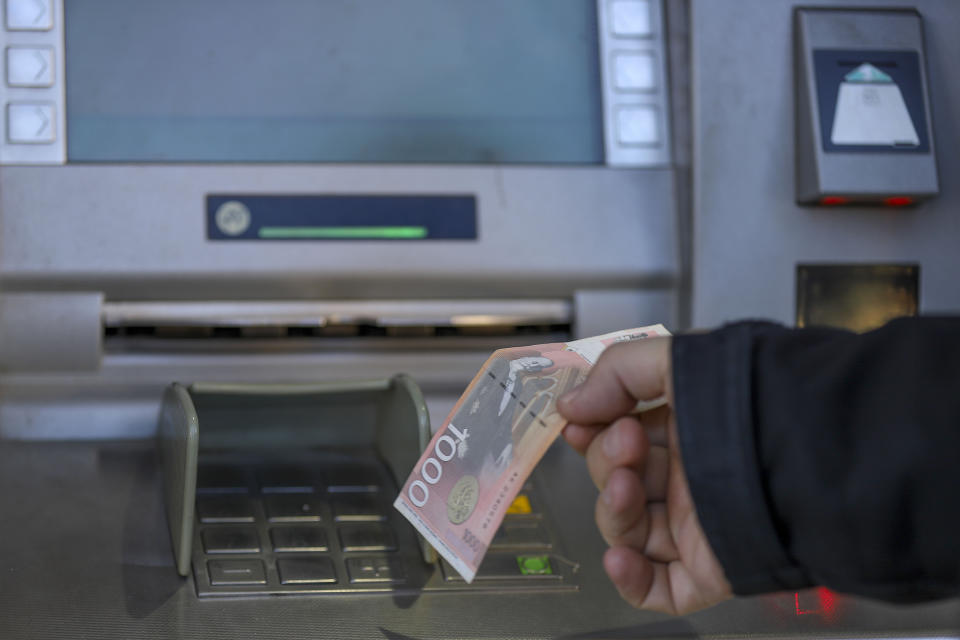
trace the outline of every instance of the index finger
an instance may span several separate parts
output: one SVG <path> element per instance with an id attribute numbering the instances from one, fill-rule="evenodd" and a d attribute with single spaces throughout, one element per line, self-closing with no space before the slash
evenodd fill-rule
<path id="1" fill-rule="evenodd" d="M 633 411 L 639 401 L 650 401 L 665 396 L 670 400 L 672 391 L 670 383 L 670 337 L 659 337 L 613 345 L 604 351 L 582 385 L 560 398 L 558 408 L 561 415 L 571 423 L 583 425 L 606 424 Z"/>
<path id="2" fill-rule="evenodd" d="M 590 444 L 599 432 L 602 426 L 585 426 L 573 423 L 568 423 L 563 429 L 562 434 L 567 443 L 578 452 L 584 456 Z"/>

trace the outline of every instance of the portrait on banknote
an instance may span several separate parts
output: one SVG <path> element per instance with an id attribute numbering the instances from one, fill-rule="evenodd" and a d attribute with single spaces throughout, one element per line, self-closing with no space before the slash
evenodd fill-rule
<path id="1" fill-rule="evenodd" d="M 507 468 L 531 427 L 546 427 L 546 421 L 553 409 L 555 399 L 577 384 L 583 363 L 579 358 L 563 367 L 561 363 L 570 357 L 559 357 L 563 345 L 557 345 L 558 352 L 525 351 L 517 352 L 509 351 L 490 359 L 476 383 L 449 420 L 466 436 L 458 447 L 457 455 L 462 461 L 462 470 L 494 482 Z"/>

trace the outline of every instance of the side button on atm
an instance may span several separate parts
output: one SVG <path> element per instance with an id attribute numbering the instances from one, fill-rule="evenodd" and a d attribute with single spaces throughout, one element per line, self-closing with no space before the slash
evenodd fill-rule
<path id="1" fill-rule="evenodd" d="M 53 26 L 53 11 L 52 0 L 6 0 L 5 4 L 6 14 L 6 29 L 13 31 L 27 30 L 32 31 L 43 31 L 50 30 Z"/>
<path id="2" fill-rule="evenodd" d="M 650 146 L 660 144 L 659 121 L 659 115 L 656 107 L 651 105 L 620 106 L 616 111 L 617 137 L 619 143 L 628 146 L 633 145 Z"/>
<path id="3" fill-rule="evenodd" d="M 55 127 L 55 109 L 53 103 L 9 103 L 7 107 L 7 133 L 8 141 L 12 143 L 29 144 L 44 144 L 54 142 L 56 138 Z"/>
<path id="4" fill-rule="evenodd" d="M 54 50 L 50 47 L 32 47 L 14 46 L 6 49 L 6 80 L 9 87 L 51 87 L 54 83 Z"/>

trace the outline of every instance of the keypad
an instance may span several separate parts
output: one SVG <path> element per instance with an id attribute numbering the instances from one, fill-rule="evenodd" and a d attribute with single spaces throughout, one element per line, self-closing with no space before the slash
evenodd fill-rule
<path id="1" fill-rule="evenodd" d="M 198 469 L 193 564 L 196 587 L 200 596 L 258 595 L 298 593 L 316 595 L 361 592 L 417 592 L 425 590 L 513 589 L 566 590 L 576 588 L 569 566 L 561 561 L 537 495 L 528 484 L 512 503 L 473 584 L 469 585 L 447 564 L 433 565 L 424 563 L 415 531 L 391 505 L 398 490 L 388 469 L 373 455 L 350 456 L 318 454 L 307 462 L 295 455 L 291 461 L 264 461 L 256 457 L 202 454 Z"/>
<path id="2" fill-rule="evenodd" d="M 406 584 L 411 575 L 423 574 L 429 567 L 422 562 L 414 533 L 389 502 L 397 491 L 393 487 L 387 496 L 384 488 L 393 484 L 386 468 L 366 456 L 353 459 L 335 455 L 335 463 L 320 454 L 310 461 L 268 461 L 212 454 L 201 458 L 198 468 L 196 507 L 197 531 L 193 548 L 194 570 L 199 595 L 290 593 L 317 593 L 393 589 Z M 399 552 L 403 540 L 406 553 Z"/>

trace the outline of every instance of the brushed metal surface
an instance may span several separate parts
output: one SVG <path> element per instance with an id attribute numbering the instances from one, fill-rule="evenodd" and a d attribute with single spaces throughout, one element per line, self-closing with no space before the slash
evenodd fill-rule
<path id="1" fill-rule="evenodd" d="M 948 148 L 960 135 L 956 114 L 960 109 L 960 85 L 957 81 L 956 62 L 960 57 L 960 10 L 953 0 L 917 0 L 908 4 L 921 14 L 925 36 L 932 122 L 941 182 L 940 196 L 910 209 L 851 207 L 843 210 L 799 207 L 794 201 L 794 114 L 792 10 L 797 3 L 786 0 L 746 0 L 733 11 L 727 2 L 695 1 L 691 3 L 692 55 L 694 115 L 693 326 L 707 327 L 743 317 L 767 318 L 790 324 L 794 320 L 796 263 L 839 262 L 919 263 L 921 267 L 920 313 L 960 313 L 960 291 L 955 282 L 960 263 L 960 215 L 960 182 L 946 178 L 960 174 L 960 158 Z M 899 0 L 849 0 L 843 7 L 903 7 Z M 813 7 L 836 6 L 832 3 L 818 0 L 802 3 Z"/>
<path id="2" fill-rule="evenodd" d="M 613 287 L 670 287 L 677 273 L 677 244 L 671 170 L 665 169 L 551 168 L 543 167 L 325 166 L 74 165 L 58 167 L 2 167 L 0 173 L 0 276 L 12 290 L 102 290 L 107 301 L 296 299 L 568 297 L 578 288 Z M 474 194 L 478 197 L 479 240 L 420 243 L 413 241 L 300 242 L 268 241 L 216 243 L 206 240 L 205 194 L 209 193 Z"/>
<path id="3" fill-rule="evenodd" d="M 177 576 L 163 512 L 161 482 L 152 442 L 20 443 L 0 440 L 0 534 L 0 637 L 10 640 L 92 637 L 103 640 L 144 638 L 221 639 L 290 639 L 567 638 L 571 639 L 748 637 L 785 638 L 811 637 L 854 638 L 954 636 L 960 631 L 960 607 L 954 602 L 914 607 L 897 607 L 838 597 L 829 618 L 824 611 L 797 615 L 794 593 L 734 600 L 711 610 L 676 619 L 630 609 L 621 601 L 604 575 L 599 561 L 604 547 L 591 522 L 595 495 L 580 457 L 564 445 L 549 450 L 534 476 L 557 526 L 558 542 L 576 564 L 580 591 L 569 593 L 441 593 L 402 597 L 391 594 L 323 597 L 299 596 L 199 601 L 192 579 Z M 797 599 L 803 606 L 815 599 L 803 592 Z"/>

